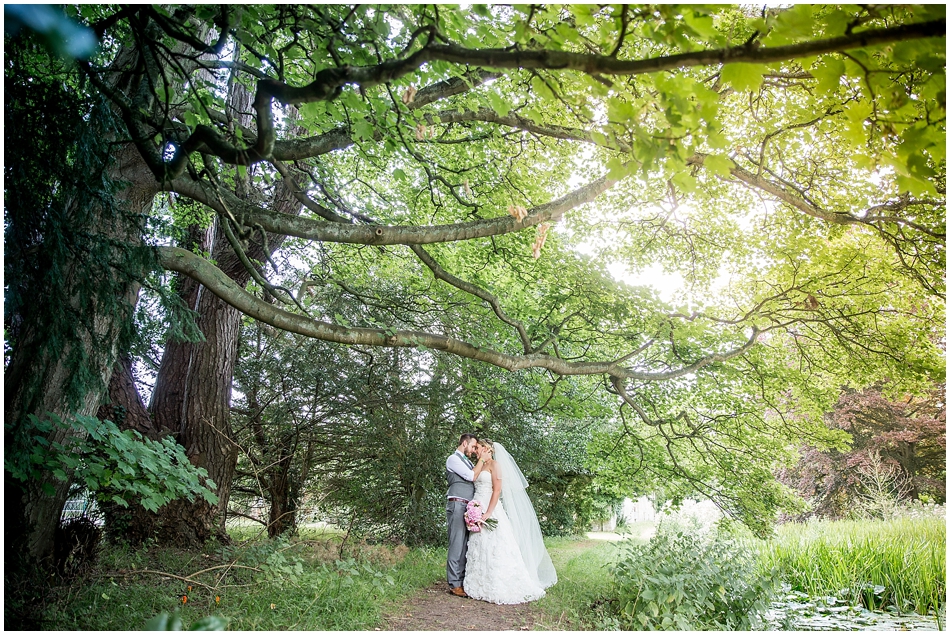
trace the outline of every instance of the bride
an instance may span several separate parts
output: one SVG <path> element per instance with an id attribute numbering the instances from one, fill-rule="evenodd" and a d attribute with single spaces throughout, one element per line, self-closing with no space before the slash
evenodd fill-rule
<path id="1" fill-rule="evenodd" d="M 557 576 L 549 555 L 544 546 L 537 517 L 525 490 L 528 484 L 514 460 L 501 444 L 480 438 L 477 450 L 478 456 L 487 462 L 475 481 L 475 499 L 481 503 L 485 518 L 495 518 L 498 524 L 492 531 L 485 528 L 469 536 L 464 583 L 465 591 L 470 597 L 498 604 L 516 604 L 536 600 L 545 595 L 545 589 L 557 582 Z"/>

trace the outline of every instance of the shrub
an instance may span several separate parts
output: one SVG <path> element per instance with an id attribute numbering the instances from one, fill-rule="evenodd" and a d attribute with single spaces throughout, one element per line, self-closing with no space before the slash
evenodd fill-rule
<path id="1" fill-rule="evenodd" d="M 758 613 L 766 609 L 775 578 L 772 573 L 762 573 L 757 566 L 756 553 L 750 544 L 723 528 L 706 531 L 697 524 L 688 525 L 662 523 L 648 544 L 627 543 L 621 546 L 621 555 L 613 570 L 614 579 L 610 603 L 624 630 L 726 630 L 747 629 L 756 625 Z"/>

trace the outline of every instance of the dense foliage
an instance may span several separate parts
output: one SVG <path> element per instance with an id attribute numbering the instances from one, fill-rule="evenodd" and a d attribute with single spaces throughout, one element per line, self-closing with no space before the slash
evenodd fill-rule
<path id="1" fill-rule="evenodd" d="M 811 505 L 808 513 L 823 517 L 838 518 L 866 512 L 879 516 L 889 502 L 892 509 L 909 500 L 943 503 L 946 499 L 946 409 L 945 386 L 941 385 L 922 397 L 886 395 L 879 386 L 859 391 L 850 389 L 843 392 L 834 409 L 824 417 L 828 428 L 848 432 L 849 446 L 845 449 L 823 449 L 805 446 L 797 464 L 779 472 L 780 480 L 798 491 Z"/>
<path id="2" fill-rule="evenodd" d="M 659 523 L 655 534 L 647 544 L 632 543 L 625 545 L 617 563 L 613 568 L 614 586 L 608 597 L 623 630 L 750 630 L 760 623 L 758 613 L 767 608 L 771 593 L 776 581 L 770 572 L 762 573 L 759 569 L 756 552 L 749 539 L 743 540 L 723 529 L 684 525 L 673 522 Z"/>
<path id="3" fill-rule="evenodd" d="M 507 443 L 533 480 L 546 526 L 562 532 L 627 493 L 664 490 L 671 499 L 698 492 L 761 533 L 795 498 L 770 475 L 800 444 L 840 448 L 844 435 L 821 424 L 844 385 L 859 390 L 887 378 L 896 391 L 919 395 L 944 379 L 945 219 L 945 7 L 941 5 L 797 5 L 760 9 L 742 5 L 83 5 L 67 9 L 101 41 L 97 54 L 64 66 L 22 36 L 8 39 L 6 148 L 6 296 L 5 421 L 22 457 L 61 441 L 64 429 L 28 435 L 30 421 L 94 415 L 134 331 L 169 325 L 153 346 L 131 347 L 158 367 L 150 414 L 136 393 L 125 404 L 157 436 L 172 437 L 214 477 L 220 502 L 162 507 L 171 540 L 228 539 L 222 525 L 240 454 L 243 495 L 268 490 L 277 532 L 309 492 L 362 527 L 410 540 L 433 540 L 440 488 L 434 462 L 469 425 Z M 24 553 L 40 562 L 52 552 L 52 532 L 69 487 L 45 495 L 45 476 L 6 483 Z M 174 315 L 131 320 L 140 285 L 196 310 L 206 341 L 184 345 Z M 237 432 L 228 409 L 242 314 L 279 332 L 245 345 Z M 652 268 L 683 282 L 662 294 L 627 282 Z M 328 344 L 310 349 L 296 335 Z"/>
<path id="4" fill-rule="evenodd" d="M 93 497 L 114 502 L 124 508 L 132 500 L 153 511 L 174 499 L 201 496 L 211 502 L 216 502 L 215 484 L 207 479 L 207 473 L 189 462 L 182 449 L 171 439 L 156 441 L 144 438 L 136 431 L 120 430 L 115 423 L 90 417 L 76 417 L 73 421 L 64 422 L 55 417 L 43 421 L 31 415 L 29 432 L 40 439 L 33 453 L 26 458 L 11 452 L 5 459 L 5 468 L 12 477 L 23 481 L 41 478 L 43 473 L 50 473 L 58 481 L 69 481 L 67 474 L 72 474 L 76 482 Z M 67 429 L 72 433 L 62 442 L 45 443 L 43 435 L 54 428 Z M 53 485 L 45 482 L 46 489 L 52 494 Z"/>

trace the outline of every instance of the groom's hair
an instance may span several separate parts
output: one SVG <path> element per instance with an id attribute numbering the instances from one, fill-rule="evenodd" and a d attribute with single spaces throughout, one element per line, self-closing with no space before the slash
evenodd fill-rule
<path id="1" fill-rule="evenodd" d="M 474 434 L 465 433 L 460 436 L 459 443 L 458 445 L 461 445 L 467 442 L 468 440 L 477 438 Z"/>

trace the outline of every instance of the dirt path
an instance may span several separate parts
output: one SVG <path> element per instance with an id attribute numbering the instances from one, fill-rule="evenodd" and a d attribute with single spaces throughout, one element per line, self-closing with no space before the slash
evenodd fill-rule
<path id="1" fill-rule="evenodd" d="M 384 616 L 384 630 L 413 631 L 475 631 L 532 630 L 540 625 L 538 613 L 530 603 L 518 605 L 499 605 L 472 599 L 459 598 L 448 594 L 446 585 L 442 582 L 421 591 L 394 611 Z"/>
<path id="2" fill-rule="evenodd" d="M 575 629 L 578 624 L 562 615 L 547 615 L 541 608 L 541 604 L 551 611 L 551 603 L 546 601 L 516 605 L 499 605 L 472 599 L 459 598 L 449 594 L 443 577 L 440 582 L 418 591 L 399 605 L 384 613 L 383 625 L 377 630 L 410 631 L 514 631 Z M 590 533 L 587 538 L 560 543 L 549 552 L 559 573 L 560 590 L 566 585 L 571 588 L 571 563 L 578 558 L 584 558 L 583 553 L 610 540 L 615 540 L 620 537 L 613 533 L 603 532 L 598 534 Z M 561 607 L 555 613 L 561 613 Z"/>

